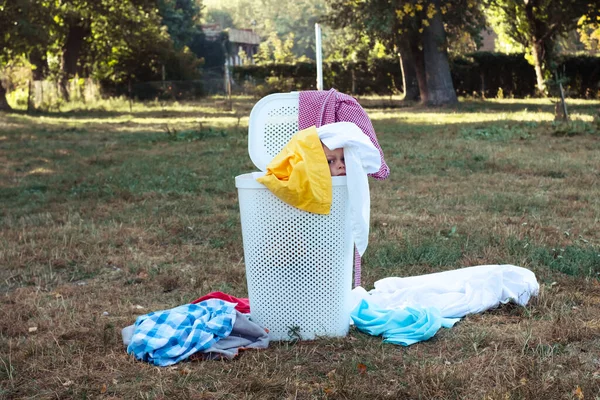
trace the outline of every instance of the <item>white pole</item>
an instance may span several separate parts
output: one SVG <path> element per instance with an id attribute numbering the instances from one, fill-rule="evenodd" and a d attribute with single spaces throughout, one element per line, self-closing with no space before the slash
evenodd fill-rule
<path id="1" fill-rule="evenodd" d="M 319 24 L 315 24 L 316 46 L 316 56 L 317 78 L 317 90 L 323 90 L 323 77 L 322 54 L 321 31 Z"/>

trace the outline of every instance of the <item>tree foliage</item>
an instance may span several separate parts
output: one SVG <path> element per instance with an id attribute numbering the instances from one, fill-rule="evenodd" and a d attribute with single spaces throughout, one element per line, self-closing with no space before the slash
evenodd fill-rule
<path id="1" fill-rule="evenodd" d="M 591 18 L 587 16 L 582 16 L 578 22 L 578 26 L 577 31 L 580 35 L 579 39 L 587 50 L 593 52 L 600 52 L 600 16 L 596 17 L 595 21 Z"/>
<path id="2" fill-rule="evenodd" d="M 404 84 L 405 96 L 410 99 L 420 96 L 422 101 L 437 104 L 457 101 L 456 97 L 451 95 L 452 87 L 447 59 L 448 39 L 452 42 L 457 38 L 469 33 L 476 37 L 484 23 L 481 11 L 474 0 L 455 0 L 443 2 L 435 0 L 409 0 L 405 1 L 387 0 L 365 0 L 360 2 L 349 0 L 328 0 L 331 8 L 326 20 L 335 27 L 346 27 L 358 32 L 365 32 L 370 38 L 374 38 L 385 44 L 390 53 L 398 53 L 401 57 L 401 63 L 404 73 Z"/>
<path id="3" fill-rule="evenodd" d="M 327 6 L 325 0 L 297 0 L 292 2 L 277 0 L 204 0 L 207 8 L 207 22 L 215 22 L 222 23 L 223 28 L 252 29 L 265 40 L 273 43 L 278 40 L 284 43 L 290 40 L 290 34 L 293 34 L 293 44 L 291 48 L 292 55 L 298 60 L 303 57 L 315 60 L 315 34 L 314 25 L 327 12 Z M 323 45 L 325 54 L 331 49 L 328 42 L 324 41 Z"/>
<path id="4" fill-rule="evenodd" d="M 497 31 L 514 43 L 521 45 L 527 52 L 527 58 L 535 68 L 538 90 L 542 93 L 546 93 L 547 89 L 546 81 L 552 78 L 552 74 L 556 67 L 556 43 L 558 38 L 574 30 L 579 26 L 585 26 L 587 21 L 596 21 L 600 12 L 600 6 L 589 0 L 486 0 L 490 22 Z"/>
<path id="5" fill-rule="evenodd" d="M 47 45 L 49 38 L 49 33 L 45 27 L 52 23 L 51 15 L 48 12 L 51 3 L 47 1 L 37 0 L 0 0 L 0 27 L 2 27 L 0 34 L 0 62 L 6 62 L 17 57 L 28 53 L 35 47 Z"/>
<path id="6" fill-rule="evenodd" d="M 58 38 L 63 54 L 61 72 L 63 77 L 70 78 L 75 74 L 91 75 L 98 78 L 118 82 L 126 80 L 160 80 L 163 64 L 169 76 L 176 79 L 193 77 L 194 61 L 188 70 L 179 66 L 193 61 L 187 46 L 201 31 L 198 24 L 200 8 L 193 0 L 104 0 L 100 2 L 93 0 L 63 0 L 55 17 L 60 26 Z M 82 42 L 79 49 L 72 42 L 78 40 Z M 68 65 L 71 58 L 76 60 L 77 65 Z"/>
<path id="7" fill-rule="evenodd" d="M 116 82 L 143 80 L 160 80 L 164 71 L 169 79 L 189 79 L 198 77 L 205 40 L 200 24 L 202 4 L 199 0 L 0 0 L 0 70 L 8 63 L 20 57 L 28 58 L 36 71 L 53 75 L 65 86 L 66 81 L 76 76 L 91 76 L 103 81 Z M 0 93 L 0 98 L 4 99 L 4 93 Z"/>
<path id="8" fill-rule="evenodd" d="M 52 2 L 39 0 L 0 0 L 0 54 L 0 73 L 9 63 L 33 53 L 40 53 L 50 43 L 50 32 L 45 28 L 52 23 L 51 13 L 48 13 Z M 6 100 L 6 89 L 0 81 L 0 110 L 9 110 L 10 106 Z"/>
<path id="9" fill-rule="evenodd" d="M 258 64 L 275 63 L 292 63 L 298 60 L 293 52 L 294 40 L 295 36 L 294 33 L 290 33 L 282 40 L 273 29 L 267 38 L 267 39 L 261 42 L 257 53 L 254 58 Z M 301 57 L 299 61 L 303 61 L 306 57 Z"/>
<path id="10" fill-rule="evenodd" d="M 379 39 L 391 49 L 403 36 L 409 36 L 415 33 L 421 34 L 435 15 L 436 11 L 435 2 L 424 0 L 395 1 L 387 0 L 369 0 L 360 2 L 345 0 L 329 0 L 331 10 L 327 16 L 327 21 L 337 27 L 346 26 L 351 27 L 355 31 L 367 33 L 369 37 Z M 485 25 L 484 16 L 476 1 L 470 0 L 454 0 L 440 3 L 439 10 L 442 15 L 447 36 L 449 49 L 468 48 L 478 44 L 481 40 L 480 33 Z"/>
<path id="11" fill-rule="evenodd" d="M 158 0 L 158 13 L 162 19 L 162 25 L 166 26 L 168 31 L 169 36 L 173 42 L 175 49 L 179 50 L 189 45 L 196 35 L 200 35 L 202 32 L 200 25 L 201 5 L 192 0 L 185 1 L 179 0 Z"/>

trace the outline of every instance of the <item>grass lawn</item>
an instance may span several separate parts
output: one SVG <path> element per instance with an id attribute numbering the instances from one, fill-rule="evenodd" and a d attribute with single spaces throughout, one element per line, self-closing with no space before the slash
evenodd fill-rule
<path id="1" fill-rule="evenodd" d="M 534 270 L 542 290 L 525 308 L 509 305 L 465 318 L 451 329 L 441 329 L 433 339 L 406 348 L 382 343 L 381 339 L 352 330 L 346 338 L 273 344 L 265 351 L 247 351 L 233 361 L 184 362 L 170 368 L 157 368 L 129 357 L 121 343 L 120 329 L 133 323 L 138 315 L 183 304 L 214 290 L 244 298 L 247 294 L 235 176 L 255 170 L 247 153 L 247 123 L 253 99 L 235 99 L 233 111 L 227 111 L 219 98 L 191 104 L 132 104 L 110 100 L 95 109 L 29 115 L 22 113 L 0 114 L 0 398 L 239 399 L 592 399 L 600 397 L 600 101 L 569 101 L 572 123 L 553 123 L 553 104 L 548 100 L 463 101 L 456 109 L 392 108 L 389 98 L 361 99 L 372 119 L 392 174 L 386 181 L 371 181 L 371 242 L 363 261 L 363 286 L 370 290 L 376 280 L 391 276 L 408 276 L 483 264 L 514 264 Z"/>

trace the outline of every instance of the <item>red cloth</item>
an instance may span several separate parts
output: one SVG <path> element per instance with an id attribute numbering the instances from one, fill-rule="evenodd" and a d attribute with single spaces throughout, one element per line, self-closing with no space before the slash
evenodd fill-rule
<path id="1" fill-rule="evenodd" d="M 216 298 L 225 301 L 232 303 L 237 303 L 235 309 L 241 313 L 246 314 L 250 313 L 250 306 L 248 298 L 237 298 L 222 292 L 212 292 L 195 300 L 190 303 L 195 304 L 205 300 Z"/>
<path id="2" fill-rule="evenodd" d="M 338 122 L 351 122 L 356 124 L 370 139 L 373 144 L 379 151 L 381 158 L 381 166 L 378 172 L 369 175 L 376 179 L 381 180 L 386 179 L 389 175 L 390 171 L 384 159 L 383 152 L 378 142 L 376 134 L 372 124 L 367 114 L 357 101 L 351 96 L 338 92 L 334 88 L 327 91 L 303 91 L 299 93 L 299 114 L 298 121 L 300 130 L 313 126 L 319 127 L 323 125 Z"/>

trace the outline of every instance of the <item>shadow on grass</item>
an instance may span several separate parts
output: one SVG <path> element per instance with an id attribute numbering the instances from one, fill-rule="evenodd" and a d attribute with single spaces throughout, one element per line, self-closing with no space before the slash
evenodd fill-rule
<path id="1" fill-rule="evenodd" d="M 547 104 L 537 102 L 525 103 L 503 103 L 479 101 L 470 101 L 462 102 L 455 106 L 441 107 L 429 107 L 417 104 L 412 104 L 404 106 L 400 105 L 395 107 L 381 106 L 383 107 L 371 107 L 363 105 L 363 107 L 370 109 L 393 109 L 418 114 L 443 113 L 458 112 L 467 114 L 472 113 L 515 113 L 531 111 L 537 113 L 541 112 L 554 114 L 555 106 L 549 99 Z M 577 113 L 584 114 L 593 115 L 597 114 L 600 107 L 600 102 L 587 104 L 570 104 L 567 102 L 568 109 L 571 114 Z"/>
<path id="2" fill-rule="evenodd" d="M 164 110 L 134 111 L 130 112 L 124 111 L 108 111 L 99 109 L 91 110 L 73 110 L 64 112 L 56 111 L 45 111 L 37 110 L 32 112 L 28 112 L 23 110 L 16 110 L 6 114 L 16 116 L 61 118 L 80 119 L 98 118 L 99 122 L 103 119 L 119 118 L 129 116 L 137 118 L 178 118 L 195 117 L 199 118 L 206 117 L 213 118 L 232 117 L 236 117 L 236 111 L 227 111 L 223 110 L 207 111 L 204 109 L 179 111 L 175 110 Z M 246 116 L 245 112 L 242 116 Z"/>
<path id="3" fill-rule="evenodd" d="M 181 108 L 197 107 L 197 110 L 178 110 L 170 109 L 174 104 L 167 104 L 164 109 L 123 111 L 105 110 L 101 108 L 95 109 L 78 109 L 66 111 L 47 111 L 37 110 L 29 113 L 23 110 L 16 110 L 6 115 L 16 115 L 50 117 L 66 117 L 76 119 L 83 119 L 92 117 L 107 118 L 115 118 L 127 116 L 133 116 L 137 118 L 206 117 L 214 118 L 244 116 L 249 116 L 251 108 L 257 102 L 251 99 L 233 103 L 232 110 L 228 110 L 222 105 L 208 102 L 186 103 L 181 104 Z M 406 102 L 382 98 L 377 100 L 369 99 L 359 99 L 360 104 L 367 109 L 400 109 L 418 114 L 423 113 L 444 113 L 456 111 L 463 113 L 496 113 L 500 112 L 511 113 L 531 111 L 553 113 L 555 105 L 553 99 L 541 99 L 529 101 L 523 100 L 518 100 L 514 102 L 503 102 L 492 100 L 488 101 L 482 100 L 464 100 L 453 106 L 439 107 L 430 107 L 414 102 Z M 600 102 L 593 102 L 582 104 L 580 100 L 574 99 L 566 102 L 570 113 L 597 114 Z"/>

